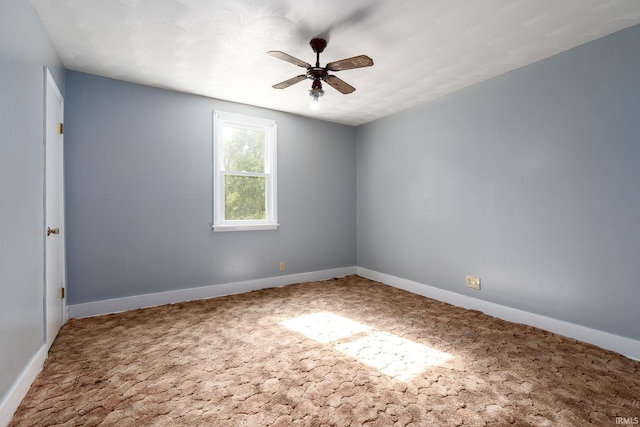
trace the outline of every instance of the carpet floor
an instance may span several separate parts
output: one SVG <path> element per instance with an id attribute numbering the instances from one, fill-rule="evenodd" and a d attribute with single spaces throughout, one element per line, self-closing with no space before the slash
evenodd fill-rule
<path id="1" fill-rule="evenodd" d="M 507 322 L 478 312 L 455 307 L 356 276 L 293 285 L 206 300 L 174 304 L 66 322 L 51 349 L 48 360 L 15 414 L 10 426 L 515 426 L 613 426 L 632 422 L 640 416 L 640 363 L 608 351 L 532 327 Z"/>

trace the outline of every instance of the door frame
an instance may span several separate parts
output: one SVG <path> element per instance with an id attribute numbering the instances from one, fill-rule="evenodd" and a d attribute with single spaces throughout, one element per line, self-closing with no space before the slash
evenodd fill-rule
<path id="1" fill-rule="evenodd" d="M 43 159 L 44 183 L 43 194 L 44 224 L 43 228 L 44 262 L 44 284 L 43 307 L 43 337 L 44 343 L 48 350 L 55 337 L 49 337 L 49 299 L 50 292 L 49 285 L 47 263 L 48 252 L 47 245 L 47 227 L 51 226 L 60 227 L 60 235 L 55 237 L 61 239 L 60 244 L 59 264 L 62 288 L 65 289 L 65 296 L 60 298 L 61 302 L 60 308 L 61 312 L 61 327 L 67 321 L 68 317 L 66 301 L 66 229 L 65 220 L 64 147 L 64 135 L 62 127 L 59 136 L 60 152 L 57 164 L 59 168 L 59 225 L 48 224 L 47 211 L 47 141 L 48 135 L 47 130 L 49 126 L 57 126 L 57 123 L 49 123 L 48 114 L 48 102 L 51 90 L 60 103 L 60 116 L 58 120 L 60 124 L 64 124 L 64 99 L 49 69 L 44 67 L 44 101 L 43 134 Z"/>

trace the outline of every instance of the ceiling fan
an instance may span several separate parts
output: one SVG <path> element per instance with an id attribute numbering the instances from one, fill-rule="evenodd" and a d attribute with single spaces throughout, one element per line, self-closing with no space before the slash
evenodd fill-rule
<path id="1" fill-rule="evenodd" d="M 327 46 L 327 41 L 322 38 L 313 38 L 310 42 L 310 46 L 316 54 L 316 62 L 315 66 L 294 57 L 286 53 L 279 51 L 268 51 L 267 54 L 306 69 L 306 73 L 297 76 L 273 85 L 274 89 L 283 89 L 307 79 L 313 80 L 312 87 L 309 93 L 313 98 L 311 104 L 311 108 L 315 110 L 319 108 L 318 98 L 324 94 L 322 87 L 322 80 L 343 94 L 348 94 L 354 92 L 355 88 L 334 75 L 330 75 L 329 72 L 339 71 L 372 66 L 374 61 L 369 57 L 365 55 L 361 55 L 327 63 L 325 67 L 320 67 L 320 55 Z"/>

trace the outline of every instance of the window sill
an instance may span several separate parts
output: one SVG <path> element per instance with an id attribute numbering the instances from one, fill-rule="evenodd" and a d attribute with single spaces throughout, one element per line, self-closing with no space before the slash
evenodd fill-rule
<path id="1" fill-rule="evenodd" d="M 276 230 L 279 226 L 279 224 L 264 224 L 230 225 L 212 225 L 213 232 L 243 231 L 247 231 L 270 230 Z"/>

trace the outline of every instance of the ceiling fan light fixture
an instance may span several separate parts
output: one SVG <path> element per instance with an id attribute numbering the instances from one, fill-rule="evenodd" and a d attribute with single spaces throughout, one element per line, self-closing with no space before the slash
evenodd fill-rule
<path id="1" fill-rule="evenodd" d="M 316 111 L 320 108 L 319 100 L 319 96 L 323 95 L 321 94 L 316 93 L 311 95 L 314 97 L 310 103 L 310 109 Z"/>
<path id="2" fill-rule="evenodd" d="M 314 96 L 311 102 L 310 103 L 310 109 L 314 111 L 315 111 L 319 110 L 320 106 L 318 98 L 318 95 L 314 95 Z"/>
<path id="3" fill-rule="evenodd" d="M 319 101 L 319 97 L 320 97 L 324 95 L 324 91 L 319 83 L 317 86 L 315 80 L 312 88 L 309 92 L 309 94 L 312 98 L 310 105 L 311 110 L 317 111 L 318 110 L 320 106 Z"/>

